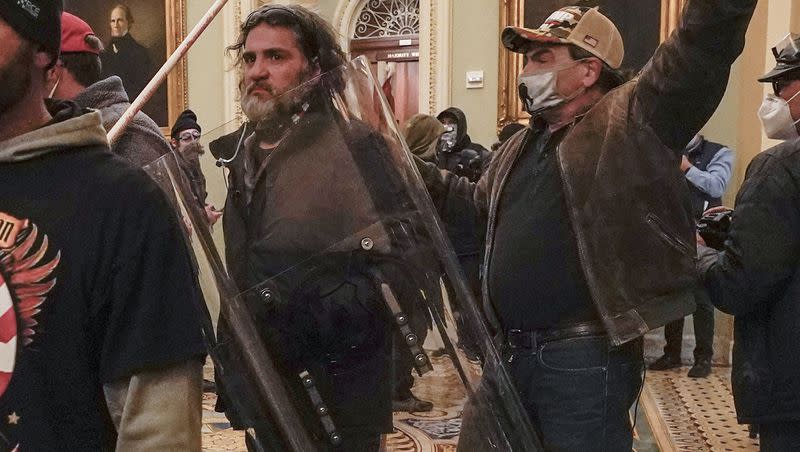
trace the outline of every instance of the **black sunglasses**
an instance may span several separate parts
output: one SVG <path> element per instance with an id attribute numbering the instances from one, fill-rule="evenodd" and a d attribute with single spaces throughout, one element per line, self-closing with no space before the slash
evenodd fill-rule
<path id="1" fill-rule="evenodd" d="M 781 91 L 787 87 L 789 86 L 789 84 L 794 80 L 784 79 L 780 79 L 778 80 L 774 80 L 771 82 L 773 89 L 774 93 L 776 96 L 780 96 Z"/>

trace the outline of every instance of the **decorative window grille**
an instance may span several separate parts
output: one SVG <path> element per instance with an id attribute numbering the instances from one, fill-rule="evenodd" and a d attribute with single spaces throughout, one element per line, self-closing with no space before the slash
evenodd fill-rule
<path id="1" fill-rule="evenodd" d="M 377 38 L 403 36 L 419 34 L 419 0 L 369 0 L 359 14 L 353 38 Z"/>

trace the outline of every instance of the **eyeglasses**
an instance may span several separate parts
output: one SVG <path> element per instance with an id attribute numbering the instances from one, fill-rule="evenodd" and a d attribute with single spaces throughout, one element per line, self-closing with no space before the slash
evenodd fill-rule
<path id="1" fill-rule="evenodd" d="M 771 82 L 775 96 L 780 96 L 780 93 L 791 84 L 795 80 L 783 79 L 778 79 L 780 80 L 775 80 Z"/>
<path id="2" fill-rule="evenodd" d="M 186 132 L 188 133 L 180 134 L 179 136 L 179 140 L 183 142 L 189 142 L 200 139 L 201 134 L 198 132 Z"/>

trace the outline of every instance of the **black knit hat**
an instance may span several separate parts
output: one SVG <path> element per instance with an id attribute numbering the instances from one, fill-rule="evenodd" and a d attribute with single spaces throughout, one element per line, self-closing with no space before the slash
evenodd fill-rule
<path id="1" fill-rule="evenodd" d="M 40 45 L 47 51 L 57 57 L 59 53 L 61 37 L 61 14 L 63 9 L 61 0 L 0 0 L 0 17 L 23 38 L 29 41 Z"/>
<path id="2" fill-rule="evenodd" d="M 171 138 L 177 138 L 180 133 L 185 130 L 194 129 L 198 130 L 200 133 L 202 129 L 197 122 L 197 117 L 195 113 L 191 110 L 187 109 L 180 114 L 172 128 L 171 133 Z"/>

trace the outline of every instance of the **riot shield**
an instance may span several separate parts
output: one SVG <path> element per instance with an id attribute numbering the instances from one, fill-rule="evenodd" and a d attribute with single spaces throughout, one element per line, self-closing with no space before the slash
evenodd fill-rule
<path id="1" fill-rule="evenodd" d="M 216 152 L 226 167 L 226 198 L 221 230 L 212 235 L 197 204 L 192 202 L 186 177 L 178 171 L 174 156 L 165 156 L 147 169 L 171 195 L 186 224 L 187 239 L 194 252 L 205 298 L 206 331 L 225 411 L 235 427 L 249 430 L 255 450 L 377 450 L 380 438 L 401 424 L 424 430 L 425 424 L 407 412 L 423 411 L 422 420 L 454 412 L 449 424 L 451 437 L 457 435 L 462 410 L 469 425 L 468 443 L 459 445 L 464 450 L 541 450 L 540 444 L 501 361 L 411 156 L 365 59 L 361 58 L 314 78 L 265 104 L 263 121 L 248 123 L 222 139 L 225 149 Z M 467 337 L 477 350 L 466 350 Z M 392 402 L 412 400 L 406 407 Z"/>

